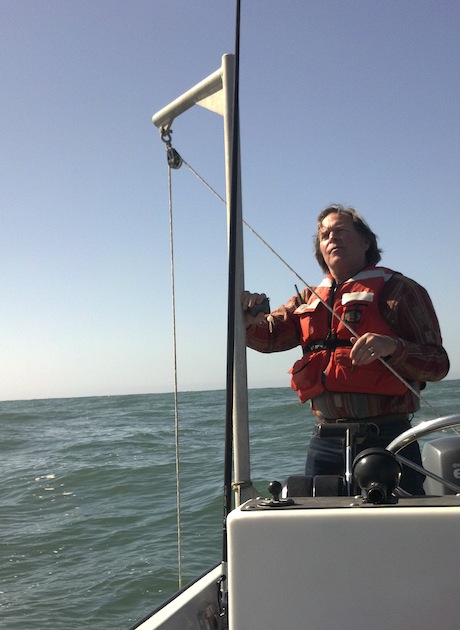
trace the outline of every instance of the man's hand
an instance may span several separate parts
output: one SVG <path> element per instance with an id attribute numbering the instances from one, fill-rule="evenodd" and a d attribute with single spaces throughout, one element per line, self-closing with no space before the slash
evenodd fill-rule
<path id="1" fill-rule="evenodd" d="M 244 291 L 241 297 L 242 308 L 245 313 L 245 322 L 247 327 L 264 320 L 269 312 L 268 298 L 265 293 L 260 294 L 258 293 L 251 293 L 247 291 Z"/>
<path id="2" fill-rule="evenodd" d="M 393 337 L 367 332 L 359 338 L 351 337 L 350 341 L 354 344 L 350 352 L 350 357 L 353 365 L 366 365 L 380 358 L 385 358 L 392 355 L 396 351 L 397 345 L 397 341 Z"/>

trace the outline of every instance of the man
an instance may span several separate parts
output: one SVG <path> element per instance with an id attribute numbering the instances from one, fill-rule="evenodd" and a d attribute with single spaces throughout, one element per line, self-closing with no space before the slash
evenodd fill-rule
<path id="1" fill-rule="evenodd" d="M 449 359 L 443 347 L 438 320 L 427 292 L 415 282 L 392 270 L 376 266 L 381 258 L 376 236 L 355 209 L 333 204 L 321 212 L 318 218 L 315 253 L 320 266 L 328 274 L 321 284 L 312 290 L 306 289 L 270 315 L 268 319 L 262 314 L 252 317 L 248 310 L 262 302 L 266 294 L 243 293 L 242 303 L 246 316 L 248 346 L 260 352 L 274 352 L 288 350 L 300 345 L 304 355 L 291 369 L 291 386 L 297 391 L 302 402 L 309 401 L 319 424 L 347 420 L 371 423 L 378 434 L 367 438 L 358 445 L 358 451 L 373 446 L 385 447 L 398 435 L 409 428 L 412 414 L 419 409 L 419 393 L 427 381 L 440 381 L 449 371 Z M 311 440 L 306 463 L 306 475 L 344 475 L 343 440 L 336 438 L 322 438 L 316 435 Z M 404 466 L 401 487 L 412 494 L 423 494 L 423 476 Z M 421 465 L 420 449 L 415 443 L 405 448 L 402 455 Z"/>

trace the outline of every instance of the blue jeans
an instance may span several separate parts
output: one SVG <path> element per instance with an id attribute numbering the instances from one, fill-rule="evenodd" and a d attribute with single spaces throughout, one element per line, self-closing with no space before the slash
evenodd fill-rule
<path id="1" fill-rule="evenodd" d="M 313 435 L 310 442 L 305 468 L 305 474 L 310 476 L 321 475 L 337 475 L 344 476 L 345 464 L 345 439 L 338 437 L 321 437 Z M 402 420 L 380 427 L 379 436 L 372 435 L 360 440 L 355 445 L 354 456 L 364 449 L 376 447 L 384 448 L 398 435 L 410 428 L 410 421 Z M 423 483 L 425 476 L 403 465 L 403 472 L 400 487 L 413 495 L 424 495 Z M 420 450 L 418 443 L 414 442 L 400 451 L 401 455 L 417 464 L 422 466 Z"/>

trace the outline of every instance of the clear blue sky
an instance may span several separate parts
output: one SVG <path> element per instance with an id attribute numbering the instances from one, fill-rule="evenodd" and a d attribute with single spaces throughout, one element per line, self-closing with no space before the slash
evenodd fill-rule
<path id="1" fill-rule="evenodd" d="M 213 0 L 0 0 L 1 173 L 0 256 L 0 400 L 171 391 L 173 387 L 167 174 L 164 148 L 150 116 L 219 67 L 222 54 L 234 51 L 234 2 Z M 428 290 L 436 306 L 451 364 L 450 378 L 460 378 L 460 351 L 454 330 L 460 303 L 455 281 L 460 228 L 460 133 L 459 128 L 460 4 L 455 0 L 366 1 L 362 0 L 242 0 L 240 107 L 241 111 L 244 213 L 245 217 L 310 284 L 322 277 L 311 253 L 316 214 L 330 201 L 354 205 L 368 220 L 384 250 L 383 263 L 421 282 Z M 173 176 L 179 364 L 178 381 L 181 390 L 221 388 L 225 381 L 226 218 L 224 208 L 183 168 Z M 187 161 L 224 195 L 221 120 L 217 115 L 195 108 L 173 124 L 173 143 Z M 296 279 L 247 232 L 245 236 L 246 285 L 252 291 L 266 291 L 274 307 L 293 295 Z M 249 352 L 249 386 L 288 386 L 287 371 L 299 353 L 265 356 Z"/>

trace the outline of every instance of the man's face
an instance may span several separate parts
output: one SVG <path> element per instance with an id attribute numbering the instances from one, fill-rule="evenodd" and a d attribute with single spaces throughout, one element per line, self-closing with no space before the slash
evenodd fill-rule
<path id="1" fill-rule="evenodd" d="M 366 267 L 366 252 L 369 247 L 369 241 L 357 231 L 350 216 L 342 213 L 331 213 L 325 217 L 319 230 L 320 250 L 331 274 L 337 282 L 343 282 Z"/>

